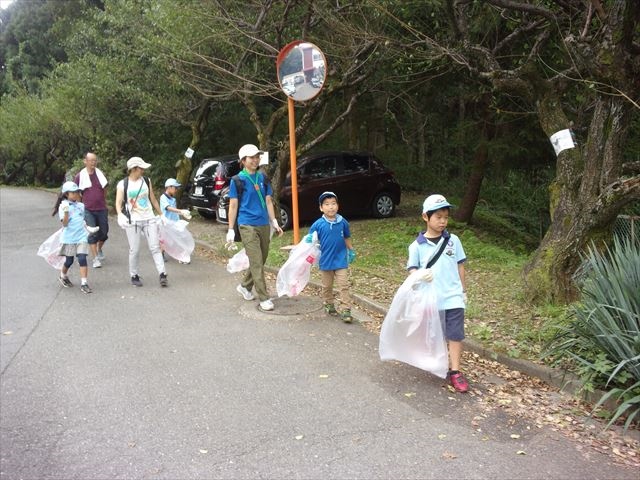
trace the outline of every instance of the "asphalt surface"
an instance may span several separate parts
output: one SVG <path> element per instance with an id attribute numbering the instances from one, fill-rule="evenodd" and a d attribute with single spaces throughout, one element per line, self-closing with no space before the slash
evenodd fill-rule
<path id="1" fill-rule="evenodd" d="M 161 288 L 148 250 L 141 251 L 143 288 L 129 285 L 126 237 L 113 221 L 103 269 L 90 269 L 89 282 L 95 293 L 87 295 L 80 293 L 77 264 L 70 271 L 75 288 L 63 289 L 56 280 L 57 272 L 35 254 L 40 243 L 59 227 L 50 215 L 55 196 L 44 191 L 0 188 L 1 251 L 0 278 L 1 307 L 0 479 L 171 479 L 246 478 L 595 479 L 638 479 L 638 471 L 610 463 L 606 456 L 578 450 L 571 441 L 546 427 L 540 428 L 497 411 L 487 415 L 479 432 L 471 421 L 480 411 L 472 396 L 450 393 L 441 380 L 405 364 L 380 362 L 377 351 L 378 337 L 358 324 L 347 325 L 322 313 L 319 297 L 303 296 L 290 300 L 276 299 L 274 314 L 259 312 L 256 302 L 246 302 L 234 291 L 239 278 L 206 258 L 195 256 L 190 265 L 167 262 L 169 288 Z"/>

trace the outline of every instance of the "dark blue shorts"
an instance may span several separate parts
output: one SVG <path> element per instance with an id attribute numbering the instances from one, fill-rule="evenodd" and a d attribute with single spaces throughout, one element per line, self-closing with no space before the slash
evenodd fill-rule
<path id="1" fill-rule="evenodd" d="M 461 341 L 465 338 L 464 331 L 464 308 L 453 309 L 445 310 L 445 320 L 444 327 L 445 339 L 453 341 Z"/>
<path id="2" fill-rule="evenodd" d="M 99 231 L 94 234 L 88 234 L 88 244 L 95 244 L 99 242 L 105 242 L 108 237 L 109 226 L 108 221 L 108 210 L 90 211 L 85 208 L 85 220 L 88 226 L 94 227 L 99 225 Z"/>

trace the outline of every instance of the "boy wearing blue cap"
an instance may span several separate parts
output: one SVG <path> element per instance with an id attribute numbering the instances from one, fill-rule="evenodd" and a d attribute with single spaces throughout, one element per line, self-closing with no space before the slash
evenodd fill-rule
<path id="1" fill-rule="evenodd" d="M 182 186 L 175 178 L 170 178 L 165 181 L 165 191 L 160 198 L 160 208 L 163 216 L 172 221 L 178 221 L 181 214 L 186 220 L 191 220 L 191 215 L 188 209 L 177 209 L 177 201 L 175 197 L 178 188 Z"/>
<path id="2" fill-rule="evenodd" d="M 311 242 L 313 232 L 317 232 L 321 253 L 319 263 L 322 281 L 322 294 L 325 310 L 328 314 L 338 316 L 338 311 L 334 303 L 333 283 L 337 283 L 340 315 L 345 324 L 353 321 L 351 314 L 351 298 L 349 290 L 348 266 L 355 258 L 355 253 L 352 246 L 349 224 L 338 212 L 339 207 L 336 193 L 326 191 L 319 196 L 319 208 L 323 215 L 313 223 L 308 234 L 305 238 L 306 242 Z"/>
<path id="3" fill-rule="evenodd" d="M 410 273 L 418 269 L 424 269 L 420 280 L 429 282 L 434 281 L 437 294 L 438 310 L 444 314 L 444 331 L 448 344 L 450 369 L 446 377 L 457 392 L 467 392 L 469 387 L 467 380 L 460 371 L 460 364 L 464 335 L 464 314 L 466 302 L 464 264 L 466 256 L 459 238 L 454 234 L 450 234 L 446 229 L 448 222 L 451 205 L 444 196 L 435 193 L 424 200 L 422 217 L 427 227 L 426 231 L 420 232 L 416 239 L 408 248 L 409 254 L 407 268 Z"/>

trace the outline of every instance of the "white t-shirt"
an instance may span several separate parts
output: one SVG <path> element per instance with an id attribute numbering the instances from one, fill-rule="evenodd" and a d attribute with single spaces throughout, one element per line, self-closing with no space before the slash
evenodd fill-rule
<path id="1" fill-rule="evenodd" d="M 139 179 L 133 181 L 129 179 L 127 190 L 127 198 L 125 199 L 125 205 L 131 215 L 131 221 L 142 221 L 154 219 L 155 217 L 149 194 L 149 188 L 142 177 Z M 124 180 L 120 180 L 117 185 L 117 189 L 124 192 Z"/>

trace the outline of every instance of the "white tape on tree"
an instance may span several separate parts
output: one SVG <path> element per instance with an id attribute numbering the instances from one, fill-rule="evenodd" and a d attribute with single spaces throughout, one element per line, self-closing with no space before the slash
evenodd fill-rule
<path id="1" fill-rule="evenodd" d="M 557 157 L 561 151 L 572 148 L 575 148 L 574 138 L 570 129 L 565 129 L 557 132 L 553 134 L 550 139 Z"/>

